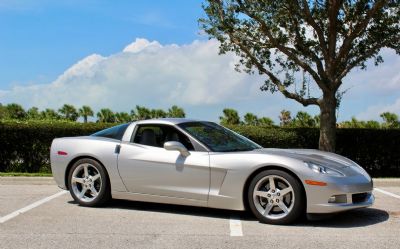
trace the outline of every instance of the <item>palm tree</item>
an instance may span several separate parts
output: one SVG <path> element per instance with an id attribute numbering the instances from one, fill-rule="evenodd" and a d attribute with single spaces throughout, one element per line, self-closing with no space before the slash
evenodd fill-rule
<path id="1" fill-rule="evenodd" d="M 53 120 L 59 120 L 61 118 L 59 114 L 54 110 L 49 108 L 47 108 L 43 111 L 41 111 L 40 115 L 42 119 Z"/>
<path id="2" fill-rule="evenodd" d="M 280 126 L 285 127 L 283 126 L 288 126 L 291 122 L 292 120 L 290 111 L 286 110 L 282 110 L 279 117 L 280 121 Z"/>
<path id="3" fill-rule="evenodd" d="M 274 124 L 273 120 L 267 117 L 261 117 L 263 118 L 259 118 L 258 121 L 258 125 L 264 127 L 273 127 L 274 125 Z"/>
<path id="4" fill-rule="evenodd" d="M 14 119 L 18 119 L 20 120 L 25 119 L 27 114 L 26 113 L 24 109 L 21 105 L 14 103 L 13 103 L 6 105 L 5 108 L 7 114 L 9 118 Z"/>
<path id="5" fill-rule="evenodd" d="M 84 123 L 87 123 L 88 117 L 93 117 L 94 114 L 92 109 L 88 106 L 84 105 L 85 106 L 81 106 L 83 107 L 79 109 L 79 116 L 83 117 L 84 121 Z"/>
<path id="6" fill-rule="evenodd" d="M 5 119 L 7 116 L 7 112 L 5 106 L 3 106 L 0 102 L 0 119 Z"/>
<path id="7" fill-rule="evenodd" d="M 228 108 L 224 108 L 223 111 L 224 116 L 220 116 L 219 118 L 222 125 L 236 125 L 240 124 L 240 118 L 237 111 L 233 109 Z"/>
<path id="8" fill-rule="evenodd" d="M 167 117 L 176 118 L 185 118 L 186 115 L 183 108 L 181 108 L 175 105 L 172 106 L 172 107 L 168 109 Z"/>
<path id="9" fill-rule="evenodd" d="M 293 120 L 296 127 L 312 127 L 310 128 L 316 127 L 316 122 L 314 118 L 306 112 L 299 111 L 296 115 L 295 119 Z"/>
<path id="10" fill-rule="evenodd" d="M 149 112 L 151 112 L 151 117 L 154 118 L 164 118 L 168 115 L 167 114 L 164 110 L 160 109 L 153 109 Z"/>
<path id="11" fill-rule="evenodd" d="M 27 114 L 27 118 L 30 119 L 39 119 L 40 117 L 39 109 L 36 107 L 30 107 L 32 108 L 28 109 Z"/>
<path id="12" fill-rule="evenodd" d="M 259 121 L 258 122 L 258 117 L 252 113 L 246 113 L 244 117 L 244 120 L 246 125 L 250 125 L 254 126 L 258 125 Z"/>
<path id="13" fill-rule="evenodd" d="M 58 110 L 62 115 L 63 113 L 63 118 L 68 119 L 66 120 L 76 121 L 79 116 L 79 115 L 76 109 L 73 105 L 65 104 Z"/>
<path id="14" fill-rule="evenodd" d="M 117 123 L 126 123 L 131 121 L 131 116 L 126 112 L 119 112 L 115 113 L 115 118 Z"/>
<path id="15" fill-rule="evenodd" d="M 111 123 L 115 122 L 115 115 L 111 110 L 107 108 L 103 108 L 97 113 L 98 121 L 98 122 L 105 123 Z"/>
<path id="16" fill-rule="evenodd" d="M 384 121 L 383 125 L 382 126 L 386 128 L 398 128 L 400 127 L 400 123 L 397 114 L 388 112 L 383 112 L 385 113 L 380 114 L 380 116 Z"/>
<path id="17" fill-rule="evenodd" d="M 131 112 L 131 114 L 135 114 L 134 115 L 133 119 L 137 120 L 141 120 L 150 119 L 151 117 L 151 110 L 148 109 L 148 108 L 137 105 L 136 106 L 136 113 L 133 109 Z"/>

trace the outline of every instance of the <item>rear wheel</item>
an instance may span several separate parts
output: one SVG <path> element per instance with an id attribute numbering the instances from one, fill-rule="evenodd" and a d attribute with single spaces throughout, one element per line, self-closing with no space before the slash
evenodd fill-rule
<path id="1" fill-rule="evenodd" d="M 101 165 L 96 161 L 92 159 L 80 159 L 73 165 L 69 173 L 68 182 L 71 195 L 80 205 L 87 206 L 97 206 L 102 204 L 109 200 L 111 195 L 110 192 L 110 186 L 106 172 L 102 165 Z"/>
<path id="2" fill-rule="evenodd" d="M 288 224 L 294 222 L 304 214 L 305 210 L 305 199 L 300 182 L 292 176 L 284 171 L 276 170 L 266 170 L 256 175 L 249 185 L 248 194 L 248 198 L 249 206 L 254 215 L 262 222 L 272 224 Z"/>

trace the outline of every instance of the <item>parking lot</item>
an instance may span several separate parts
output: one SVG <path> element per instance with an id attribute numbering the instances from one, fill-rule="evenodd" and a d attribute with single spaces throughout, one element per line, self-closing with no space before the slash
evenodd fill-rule
<path id="1" fill-rule="evenodd" d="M 316 221 L 303 221 L 295 225 L 281 226 L 261 224 L 247 212 L 242 212 L 182 206 L 114 200 L 108 206 L 100 208 L 89 208 L 78 206 L 67 192 L 63 192 L 48 178 L 0 178 L 0 248 L 147 248 L 278 248 L 397 248 L 400 243 L 400 181 L 375 181 L 375 191 L 376 201 L 373 207 L 342 213 L 330 218 Z"/>

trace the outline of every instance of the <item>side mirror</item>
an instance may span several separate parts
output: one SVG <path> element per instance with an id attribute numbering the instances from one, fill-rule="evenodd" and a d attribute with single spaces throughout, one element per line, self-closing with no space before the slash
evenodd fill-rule
<path id="1" fill-rule="evenodd" d="M 190 155 L 190 153 L 187 149 L 182 143 L 174 141 L 169 141 L 164 143 L 164 149 L 172 151 L 179 151 L 181 155 L 186 157 Z"/>

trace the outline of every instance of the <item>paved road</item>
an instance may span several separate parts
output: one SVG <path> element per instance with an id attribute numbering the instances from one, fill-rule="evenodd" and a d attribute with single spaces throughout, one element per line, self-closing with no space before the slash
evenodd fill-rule
<path id="1" fill-rule="evenodd" d="M 375 190 L 376 202 L 373 207 L 349 212 L 337 215 L 332 218 L 319 221 L 306 221 L 290 226 L 278 226 L 262 224 L 255 220 L 250 213 L 181 206 L 114 200 L 105 208 L 87 208 L 76 205 L 68 193 L 57 196 L 53 195 L 61 191 L 50 181 L 16 181 L 0 179 L 0 249 L 25 248 L 191 248 L 348 248 L 397 248 L 400 243 L 400 199 Z M 400 180 L 392 184 L 384 184 L 378 189 L 400 196 Z M 40 202 L 49 196 L 53 196 L 40 205 L 32 208 L 32 204 Z M 17 211 L 22 209 L 23 213 L 18 215 Z"/>

